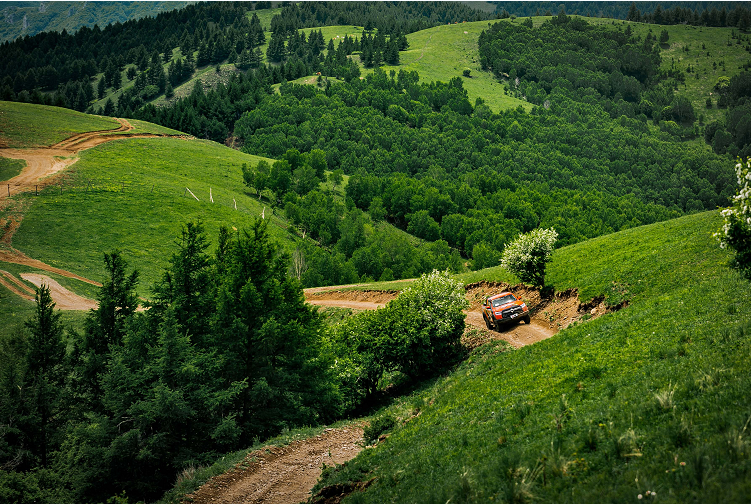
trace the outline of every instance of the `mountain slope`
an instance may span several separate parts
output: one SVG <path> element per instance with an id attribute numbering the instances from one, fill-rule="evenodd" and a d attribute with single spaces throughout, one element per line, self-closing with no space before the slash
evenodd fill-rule
<path id="1" fill-rule="evenodd" d="M 576 285 L 582 288 L 582 297 L 601 296 L 631 303 L 621 311 L 566 329 L 553 338 L 513 352 L 478 352 L 450 376 L 440 379 L 383 412 L 398 421 L 389 438 L 336 471 L 329 471 L 321 486 L 350 481 L 376 480 L 364 493 L 353 495 L 347 502 L 407 501 L 412 502 L 526 502 L 538 499 L 559 502 L 622 502 L 655 495 L 668 502 L 705 501 L 737 501 L 747 495 L 751 484 L 751 461 L 747 428 L 751 402 L 746 391 L 751 384 L 746 368 L 751 356 L 751 308 L 745 301 L 751 294 L 751 285 L 724 265 L 728 257 L 709 235 L 721 224 L 718 214 L 712 211 L 602 237 L 558 250 L 548 276 L 557 289 Z"/>
<path id="2" fill-rule="evenodd" d="M 3 7 L 0 11 L 5 22 L 0 24 L 0 42 L 11 41 L 23 36 L 32 36 L 43 31 L 63 31 L 74 32 L 83 26 L 92 27 L 96 24 L 101 28 L 109 24 L 155 15 L 161 12 L 182 8 L 193 2 L 187 1 L 168 2 L 164 1 L 141 2 L 135 1 L 113 2 L 86 2 L 76 1 L 56 2 L 37 2 L 24 1 L 20 2 L 4 2 Z"/>

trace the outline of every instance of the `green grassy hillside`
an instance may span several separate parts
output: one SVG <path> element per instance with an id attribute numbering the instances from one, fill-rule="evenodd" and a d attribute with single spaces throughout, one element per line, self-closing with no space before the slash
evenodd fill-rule
<path id="1" fill-rule="evenodd" d="M 365 493 L 352 495 L 347 502 L 625 502 L 656 495 L 665 502 L 740 502 L 751 491 L 751 457 L 748 424 L 751 405 L 748 394 L 751 379 L 746 369 L 751 355 L 751 285 L 725 266 L 728 256 L 710 237 L 721 221 L 716 211 L 634 229 L 557 250 L 549 271 L 549 281 L 559 289 L 578 285 L 583 299 L 617 294 L 631 301 L 625 309 L 562 331 L 553 338 L 510 353 L 481 348 L 455 372 L 428 385 L 382 412 L 399 420 L 390 437 L 343 467 L 327 473 L 324 484 L 375 479 Z"/>
<path id="2" fill-rule="evenodd" d="M 262 214 L 264 205 L 247 195 L 247 190 L 242 181 L 241 167 L 243 163 L 256 164 L 261 158 L 244 154 L 209 141 L 165 139 L 132 139 L 108 143 L 81 153 L 81 159 L 70 169 L 62 196 L 57 188 L 50 188 L 34 201 L 13 240 L 14 246 L 30 256 L 93 279 L 101 279 L 103 272 L 102 254 L 116 248 L 122 250 L 126 259 L 142 273 L 142 295 L 159 276 L 174 248 L 174 241 L 179 234 L 181 225 L 190 220 L 201 219 L 205 224 L 209 236 L 214 237 L 220 225 L 243 227 L 253 218 Z M 276 226 L 271 226 L 272 234 L 279 240 L 286 240 L 289 234 Z M 185 191 L 187 186 L 201 201 L 196 200 Z M 282 222 L 277 218 L 271 221 L 281 226 Z M 210 203 L 210 189 L 214 202 Z"/>
<path id="3" fill-rule="evenodd" d="M 116 129 L 121 126 L 114 118 L 89 115 L 71 110 L 57 107 L 37 105 L 32 106 L 22 103 L 0 101 L 0 144 L 10 148 L 27 148 L 53 145 L 75 134 L 90 131 Z"/>
<path id="4" fill-rule="evenodd" d="M 504 94 L 504 85 L 498 82 L 490 72 L 484 72 L 480 69 L 477 42 L 480 32 L 488 27 L 488 21 L 481 21 L 439 26 L 407 35 L 409 49 L 400 53 L 400 65 L 395 67 L 385 66 L 383 70 L 398 70 L 417 71 L 422 82 L 441 81 L 446 82 L 455 77 L 462 77 L 464 69 L 470 69 L 470 78 L 463 77 L 463 84 L 468 93 L 471 103 L 475 103 L 476 98 L 481 97 L 494 112 L 520 106 L 528 110 L 532 109 L 532 104 Z"/>

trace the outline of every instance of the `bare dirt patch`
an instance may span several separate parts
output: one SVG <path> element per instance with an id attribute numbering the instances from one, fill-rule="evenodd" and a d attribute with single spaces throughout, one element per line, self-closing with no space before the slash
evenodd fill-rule
<path id="1" fill-rule="evenodd" d="M 312 438 L 294 442 L 286 446 L 278 447 L 271 445 L 248 454 L 242 462 L 236 465 L 234 469 L 211 479 L 195 492 L 186 496 L 182 502 L 197 504 L 227 504 L 232 503 L 255 504 L 265 503 L 284 504 L 296 504 L 307 499 L 321 473 L 323 464 L 330 466 L 343 463 L 353 458 L 361 451 L 362 430 L 361 426 L 350 426 L 337 429 L 327 429 L 321 434 Z"/>
<path id="2" fill-rule="evenodd" d="M 62 310 L 83 310 L 96 309 L 98 305 L 96 301 L 80 296 L 70 291 L 51 278 L 44 275 L 31 273 L 20 273 L 21 278 L 30 282 L 39 287 L 46 284 L 50 290 L 50 294 L 53 300 L 56 304 L 56 308 Z"/>

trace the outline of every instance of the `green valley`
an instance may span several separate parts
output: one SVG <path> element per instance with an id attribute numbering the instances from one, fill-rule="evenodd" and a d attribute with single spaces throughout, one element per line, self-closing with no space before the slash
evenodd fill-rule
<path id="1" fill-rule="evenodd" d="M 124 4 L 110 14 L 130 18 L 95 26 L 71 3 L 71 29 L 56 28 L 1 43 L 0 90 L 0 501 L 57 503 L 214 502 L 246 499 L 248 492 L 316 502 L 741 502 L 751 493 L 751 406 L 747 368 L 751 358 L 751 162 L 751 9 L 740 3 L 625 4 L 516 2 L 185 2 L 168 11 L 155 2 L 137 8 Z M 489 296 L 509 289 L 519 300 L 515 306 L 491 310 Z M 41 19 L 45 7 L 24 7 L 28 22 Z"/>

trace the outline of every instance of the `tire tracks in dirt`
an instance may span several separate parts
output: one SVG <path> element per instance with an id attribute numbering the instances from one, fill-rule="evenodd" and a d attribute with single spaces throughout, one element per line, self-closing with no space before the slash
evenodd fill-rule
<path id="1" fill-rule="evenodd" d="M 361 442 L 363 435 L 362 426 L 351 425 L 335 429 L 326 429 L 322 434 L 281 447 L 269 446 L 248 454 L 243 461 L 227 472 L 212 478 L 193 493 L 185 496 L 181 502 L 196 504 L 228 504 L 232 503 L 255 504 L 296 504 L 307 499 L 322 471 L 323 464 L 330 466 L 343 463 L 355 457 L 362 449 Z"/>
<path id="2" fill-rule="evenodd" d="M 49 147 L 28 149 L 8 148 L 0 149 L 0 157 L 23 160 L 27 163 L 20 174 L 1 184 L 6 190 L 0 190 L 0 210 L 7 207 L 9 197 L 19 193 L 35 191 L 55 182 L 55 175 L 71 166 L 79 159 L 77 155 L 83 151 L 111 141 L 139 138 L 161 138 L 166 137 L 188 139 L 190 136 L 145 133 L 129 134 L 134 128 L 125 118 L 115 118 L 121 125 L 116 129 L 92 131 L 77 134 Z M 43 262 L 29 257 L 20 251 L 12 247 L 12 236 L 19 227 L 23 218 L 23 211 L 8 216 L 3 224 L 5 228 L 5 233 L 0 241 L 0 261 L 28 266 L 85 282 L 100 287 L 101 283 L 97 282 L 63 269 L 51 266 Z M 64 296 L 60 299 L 62 304 L 67 303 Z"/>

